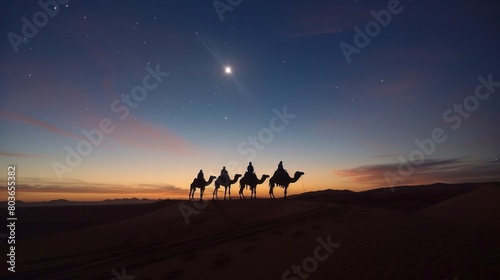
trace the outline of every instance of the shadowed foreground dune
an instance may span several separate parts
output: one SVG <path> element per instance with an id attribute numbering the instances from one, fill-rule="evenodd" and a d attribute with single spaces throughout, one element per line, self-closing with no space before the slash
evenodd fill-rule
<path id="1" fill-rule="evenodd" d="M 318 193 L 298 195 L 287 201 L 262 199 L 252 200 L 212 201 L 196 215 L 190 216 L 188 226 L 180 213 L 178 200 L 157 202 L 145 213 L 126 218 L 122 208 L 120 218 L 107 217 L 111 222 L 99 221 L 92 225 L 57 233 L 45 232 L 21 240 L 17 247 L 16 275 L 21 279 L 128 279 L 126 275 L 141 279 L 303 279 L 377 279 L 500 279 L 500 230 L 499 223 L 500 187 L 491 186 L 471 185 L 458 192 L 449 185 L 439 189 L 441 201 L 429 206 L 431 199 L 421 200 L 422 192 L 433 192 L 428 188 L 397 189 L 394 193 L 387 190 L 371 191 L 371 194 L 340 191 L 326 191 L 318 197 Z M 388 207 L 381 202 L 399 194 L 417 210 L 411 211 L 405 208 Z M 67 206 L 59 208 L 70 218 L 75 208 Z M 410 203 L 411 191 L 417 199 Z M 453 190 L 446 196 L 445 188 Z M 113 211 L 100 213 L 105 217 Z M 302 266 L 294 272 L 293 265 Z M 29 223 L 29 215 L 22 220 Z M 184 201 L 186 206 L 193 203 Z M 342 204 L 334 201 L 343 200 Z"/>
<path id="2" fill-rule="evenodd" d="M 484 229 L 494 230 L 500 233 L 500 205 L 499 201 L 500 195 L 500 187 L 485 186 L 476 190 L 450 199 L 421 211 L 420 215 L 427 218 L 439 220 L 443 222 L 449 222 L 475 228 L 479 230 Z"/>

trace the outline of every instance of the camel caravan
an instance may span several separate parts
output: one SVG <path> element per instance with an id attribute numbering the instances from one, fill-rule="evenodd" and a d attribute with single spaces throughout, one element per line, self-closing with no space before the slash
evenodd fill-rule
<path id="1" fill-rule="evenodd" d="M 218 200 L 218 191 L 221 186 L 225 188 L 224 195 L 224 201 L 227 195 L 231 200 L 231 185 L 235 184 L 239 181 L 240 185 L 239 194 L 240 199 L 244 199 L 246 198 L 243 193 L 246 187 L 251 190 L 250 198 L 256 199 L 256 191 L 257 185 L 263 184 L 270 175 L 262 175 L 260 179 L 258 177 L 255 173 L 252 163 L 250 161 L 244 176 L 240 174 L 235 174 L 232 180 L 224 166 L 219 177 L 214 176 L 210 176 L 208 180 L 205 180 L 202 169 L 194 179 L 190 187 L 189 198 L 190 200 L 194 200 L 194 194 L 197 188 L 200 189 L 200 201 L 202 201 L 205 189 L 208 186 L 215 180 L 215 188 L 212 196 L 212 200 Z M 299 171 L 295 172 L 294 177 L 290 177 L 289 173 L 283 168 L 283 164 L 280 160 L 278 167 L 274 174 L 269 180 L 269 194 L 272 199 L 276 199 L 273 192 L 275 185 L 284 189 L 284 199 L 287 199 L 287 189 L 289 184 L 297 182 L 304 173 Z"/>

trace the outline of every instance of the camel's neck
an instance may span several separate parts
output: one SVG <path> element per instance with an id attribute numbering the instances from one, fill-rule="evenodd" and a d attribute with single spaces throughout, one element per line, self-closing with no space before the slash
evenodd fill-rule
<path id="1" fill-rule="evenodd" d="M 260 180 L 257 181 L 258 184 L 263 184 L 266 179 L 265 175 L 264 177 L 263 175 Z"/>
<path id="2" fill-rule="evenodd" d="M 294 178 L 291 179 L 291 182 L 294 183 L 298 181 L 300 179 L 301 175 L 300 174 L 296 174 L 294 177 Z"/>
<path id="3" fill-rule="evenodd" d="M 239 177 L 235 176 L 233 180 L 230 180 L 230 184 L 235 184 L 238 180 Z"/>
<path id="4" fill-rule="evenodd" d="M 210 178 L 206 184 L 207 186 L 211 184 L 214 179 L 214 177 L 210 177 Z"/>

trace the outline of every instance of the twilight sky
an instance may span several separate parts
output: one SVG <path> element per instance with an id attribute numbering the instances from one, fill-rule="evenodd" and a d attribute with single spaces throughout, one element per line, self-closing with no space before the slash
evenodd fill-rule
<path id="1" fill-rule="evenodd" d="M 2 164 L 1 183 L 5 185 L 8 164 L 17 165 L 17 200 L 36 201 L 54 199 L 89 200 L 128 197 L 170 198 L 187 197 L 189 185 L 201 168 L 207 176 L 218 175 L 222 166 L 227 166 L 231 176 L 246 169 L 249 160 L 253 162 L 257 175 L 272 174 L 281 159 L 289 172 L 304 171 L 306 176 L 289 188 L 289 194 L 328 188 L 358 190 L 397 185 L 443 182 L 500 181 L 500 4 L 495 0 L 463 1 L 251 1 L 247 0 L 195 1 L 105 1 L 60 0 L 22 1 L 6 0 L 0 10 L 0 96 L 0 159 Z M 256 189 L 259 197 L 267 197 L 267 182 Z M 206 190 L 211 195 L 213 185 Z"/>

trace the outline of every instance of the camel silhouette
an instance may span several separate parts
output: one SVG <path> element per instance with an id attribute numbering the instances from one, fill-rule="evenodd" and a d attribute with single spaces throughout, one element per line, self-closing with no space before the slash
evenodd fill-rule
<path id="1" fill-rule="evenodd" d="M 251 191 L 251 200 L 252 198 L 256 199 L 256 189 L 257 185 L 262 184 L 266 181 L 265 180 L 270 176 L 268 175 L 263 174 L 260 180 L 259 180 L 255 174 L 248 174 L 248 171 L 240 181 L 240 189 L 239 193 L 240 199 L 246 199 L 243 193 L 245 186 L 249 186 Z"/>
<path id="2" fill-rule="evenodd" d="M 214 176 L 210 176 L 208 181 L 206 181 L 203 179 L 201 179 L 195 178 L 192 183 L 190 187 L 189 199 L 191 199 L 191 197 L 194 201 L 194 194 L 196 190 L 196 188 L 200 188 L 200 201 L 204 200 L 203 199 L 203 196 L 205 189 L 206 186 L 209 186 L 216 177 Z"/>
<path id="3" fill-rule="evenodd" d="M 235 184 L 242 175 L 241 174 L 237 174 L 233 177 L 235 178 L 232 180 L 228 177 L 229 181 L 225 180 L 227 179 L 222 176 L 219 176 L 215 182 L 215 188 L 213 194 L 212 200 L 214 200 L 214 196 L 218 201 L 218 190 L 220 186 L 221 186 L 225 187 L 224 200 L 226 200 L 226 194 L 229 187 L 229 199 L 231 199 L 231 194 L 230 189 L 232 184 Z"/>
<path id="4" fill-rule="evenodd" d="M 297 171 L 292 179 L 286 171 L 284 174 L 278 174 L 276 171 L 269 181 L 269 185 L 270 189 L 269 193 L 271 198 L 275 199 L 274 195 L 273 190 L 276 185 L 280 187 L 284 188 L 284 199 L 287 199 L 287 189 L 290 183 L 294 183 L 298 181 L 301 176 L 304 175 L 304 172 Z"/>

